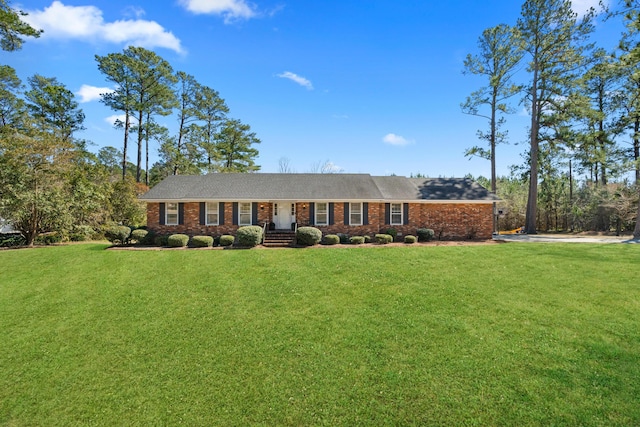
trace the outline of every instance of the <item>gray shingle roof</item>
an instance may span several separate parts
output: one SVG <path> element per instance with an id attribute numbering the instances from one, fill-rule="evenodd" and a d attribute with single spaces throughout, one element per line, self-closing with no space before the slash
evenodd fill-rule
<path id="1" fill-rule="evenodd" d="M 463 201 L 490 202 L 498 199 L 483 187 L 470 179 L 440 178 L 408 178 L 396 176 L 374 177 L 368 174 L 280 174 L 258 173 L 253 174 L 231 173 L 218 173 L 200 176 L 169 176 L 140 198 L 146 201 L 183 200 L 187 201 L 204 200 L 251 200 L 260 201 L 283 200 L 300 200 L 309 201 L 320 200 L 331 201 L 382 200 L 405 201 Z"/>

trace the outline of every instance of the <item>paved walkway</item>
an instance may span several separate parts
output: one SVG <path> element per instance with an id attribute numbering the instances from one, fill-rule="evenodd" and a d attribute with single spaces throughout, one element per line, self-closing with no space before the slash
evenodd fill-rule
<path id="1" fill-rule="evenodd" d="M 519 242 L 540 242 L 577 243 L 623 243 L 640 244 L 640 240 L 636 239 L 634 240 L 632 236 L 608 236 L 568 235 L 546 234 L 526 235 L 528 234 L 514 234 L 510 235 L 494 235 L 492 240 L 497 240 Z"/>

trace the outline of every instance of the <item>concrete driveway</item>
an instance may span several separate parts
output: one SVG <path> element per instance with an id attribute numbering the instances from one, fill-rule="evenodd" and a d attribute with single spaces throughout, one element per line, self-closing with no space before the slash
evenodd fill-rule
<path id="1" fill-rule="evenodd" d="M 566 243 L 627 243 L 636 244 L 640 243 L 640 240 L 636 239 L 634 241 L 633 236 L 600 236 L 578 235 L 537 234 L 536 235 L 518 234 L 512 234 L 510 235 L 494 235 L 492 240 L 497 240 L 509 242 L 525 242 Z"/>

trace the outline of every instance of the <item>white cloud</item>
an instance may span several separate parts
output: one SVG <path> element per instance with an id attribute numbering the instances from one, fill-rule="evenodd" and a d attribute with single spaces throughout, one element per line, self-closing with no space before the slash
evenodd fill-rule
<path id="1" fill-rule="evenodd" d="M 405 138 L 399 135 L 397 135 L 393 133 L 390 133 L 386 135 L 382 139 L 384 143 L 396 146 L 404 146 L 415 143 L 411 140 L 408 140 Z"/>
<path id="2" fill-rule="evenodd" d="M 85 103 L 98 100 L 100 99 L 100 95 L 106 93 L 110 93 L 115 90 L 109 88 L 103 87 L 97 87 L 83 84 L 79 90 L 76 94 L 80 97 L 80 103 Z"/>
<path id="3" fill-rule="evenodd" d="M 288 79 L 302 86 L 307 88 L 309 90 L 313 90 L 313 86 L 311 82 L 307 79 L 294 73 L 287 71 L 286 72 L 276 75 L 279 77 Z"/>
<path id="4" fill-rule="evenodd" d="M 572 8 L 575 13 L 580 17 L 584 16 L 592 7 L 596 12 L 601 11 L 600 4 L 600 0 L 572 0 Z M 606 0 L 603 2 L 606 7 L 610 1 Z"/>
<path id="5" fill-rule="evenodd" d="M 94 6 L 67 6 L 56 0 L 48 7 L 43 10 L 30 10 L 24 20 L 34 27 L 45 30 L 41 39 L 51 38 L 56 39 L 74 39 L 100 41 L 100 40 L 128 45 L 133 45 L 152 49 L 158 47 L 170 49 L 180 53 L 182 49 L 180 40 L 156 22 L 138 19 L 121 20 L 109 23 L 104 21 L 102 11 Z"/>
<path id="6" fill-rule="evenodd" d="M 113 115 L 109 116 L 104 119 L 108 124 L 115 127 L 116 120 L 121 122 L 124 123 L 126 118 L 124 114 L 120 115 Z M 132 116 L 129 117 L 130 123 L 137 123 L 137 120 Z"/>
<path id="7" fill-rule="evenodd" d="M 180 0 L 179 3 L 181 4 L 189 11 L 196 14 L 211 14 L 223 16 L 225 23 L 229 23 L 239 19 L 249 19 L 256 16 L 256 11 L 253 5 L 249 5 L 245 0 Z"/>

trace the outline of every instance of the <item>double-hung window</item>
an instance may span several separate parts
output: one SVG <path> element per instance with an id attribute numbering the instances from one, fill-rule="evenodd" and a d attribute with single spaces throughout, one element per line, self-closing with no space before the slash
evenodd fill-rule
<path id="1" fill-rule="evenodd" d="M 328 225 L 328 203 L 324 202 L 320 202 L 315 204 L 315 224 L 320 226 L 324 225 Z"/>
<path id="2" fill-rule="evenodd" d="M 206 202 L 206 225 L 219 225 L 219 202 Z"/>
<path id="3" fill-rule="evenodd" d="M 391 225 L 402 225 L 403 223 L 402 213 L 403 207 L 401 203 L 391 203 L 390 210 L 391 210 L 390 214 L 391 216 L 390 220 Z"/>
<path id="4" fill-rule="evenodd" d="M 166 203 L 166 219 L 165 224 L 168 225 L 178 225 L 179 222 L 178 203 Z"/>
<path id="5" fill-rule="evenodd" d="M 362 203 L 350 203 L 349 220 L 349 224 L 352 225 L 362 225 Z"/>
<path id="6" fill-rule="evenodd" d="M 239 225 L 243 226 L 252 224 L 252 206 L 251 202 L 240 202 L 239 205 Z"/>

